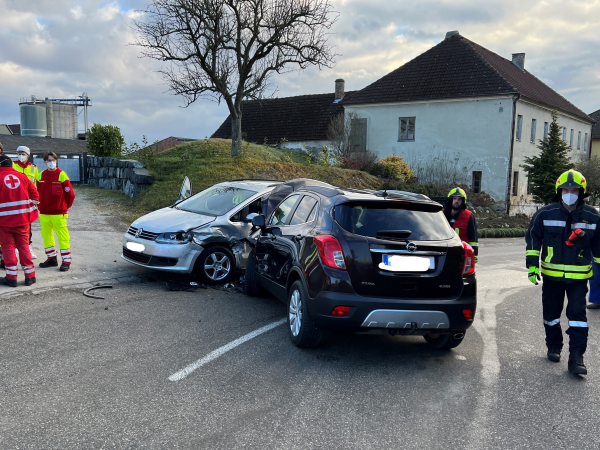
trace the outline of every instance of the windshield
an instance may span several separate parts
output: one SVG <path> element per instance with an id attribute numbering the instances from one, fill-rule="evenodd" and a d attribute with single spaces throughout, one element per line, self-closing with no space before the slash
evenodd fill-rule
<path id="1" fill-rule="evenodd" d="M 428 211 L 416 205 L 398 205 L 369 202 L 365 203 L 343 204 L 335 207 L 335 219 L 337 223 L 349 232 L 363 236 L 379 238 L 386 238 L 376 233 L 381 231 L 402 230 L 410 231 L 407 239 L 414 240 L 445 240 L 453 237 L 453 231 L 441 211 Z"/>
<path id="2" fill-rule="evenodd" d="M 220 216 L 225 214 L 257 193 L 254 191 L 226 186 L 214 186 L 199 193 L 188 199 L 183 201 L 176 206 L 179 209 L 199 214 L 214 216 Z"/>

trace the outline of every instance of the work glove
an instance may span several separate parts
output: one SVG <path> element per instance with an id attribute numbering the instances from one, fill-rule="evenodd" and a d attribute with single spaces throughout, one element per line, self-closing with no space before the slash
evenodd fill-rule
<path id="1" fill-rule="evenodd" d="M 538 267 L 534 266 L 530 266 L 529 268 L 528 277 L 529 281 L 536 285 L 538 285 L 538 281 L 542 280 L 541 279 L 540 274 Z"/>
<path id="2" fill-rule="evenodd" d="M 478 263 L 478 256 L 475 256 L 475 263 Z"/>

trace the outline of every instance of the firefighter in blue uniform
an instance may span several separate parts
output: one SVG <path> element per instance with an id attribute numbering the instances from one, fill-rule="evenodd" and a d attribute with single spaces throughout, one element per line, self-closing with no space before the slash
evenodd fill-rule
<path id="1" fill-rule="evenodd" d="M 572 169 L 560 175 L 556 183 L 556 202 L 539 209 L 532 218 L 526 237 L 526 263 L 529 281 L 537 285 L 541 274 L 543 278 L 542 297 L 544 326 L 546 335 L 547 356 L 550 361 L 559 362 L 563 343 L 563 337 L 560 320 L 566 294 L 568 301 L 566 313 L 570 325 L 566 332 L 569 336 L 569 353 L 568 368 L 571 373 L 582 375 L 587 374 L 587 369 L 582 359 L 587 347 L 588 329 L 586 314 L 587 281 L 593 276 L 592 267 L 592 257 L 598 264 L 600 260 L 600 237 L 596 233 L 600 215 L 593 207 L 585 205 L 583 201 L 586 190 L 586 181 L 582 174 Z M 541 258 L 541 272 L 538 266 Z"/>

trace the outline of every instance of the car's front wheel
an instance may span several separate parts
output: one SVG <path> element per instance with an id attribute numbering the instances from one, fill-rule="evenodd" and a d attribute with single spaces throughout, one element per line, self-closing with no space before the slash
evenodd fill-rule
<path id="1" fill-rule="evenodd" d="M 235 260 L 233 255 L 227 248 L 220 246 L 213 246 L 205 250 L 200 256 L 197 263 L 196 268 L 200 283 L 211 285 L 223 284 L 229 281 L 233 277 L 235 266 Z"/>
<path id="2" fill-rule="evenodd" d="M 307 297 L 302 282 L 299 280 L 293 283 L 288 295 L 288 329 L 292 343 L 296 346 L 304 348 L 316 347 L 320 342 L 322 335 L 322 330 L 314 325 L 308 313 L 307 302 Z"/>
<path id="3" fill-rule="evenodd" d="M 424 335 L 424 338 L 428 344 L 434 348 L 439 349 L 449 349 L 454 348 L 460 345 L 464 341 L 465 331 L 461 332 L 456 332 L 452 334 L 430 334 Z"/>

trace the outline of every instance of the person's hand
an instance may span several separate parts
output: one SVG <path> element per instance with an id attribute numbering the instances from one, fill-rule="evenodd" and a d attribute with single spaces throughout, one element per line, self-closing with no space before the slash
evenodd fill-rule
<path id="1" fill-rule="evenodd" d="M 529 268 L 528 277 L 529 281 L 536 285 L 538 285 L 538 281 L 542 280 L 541 279 L 540 274 L 538 267 L 534 266 L 530 266 Z"/>

